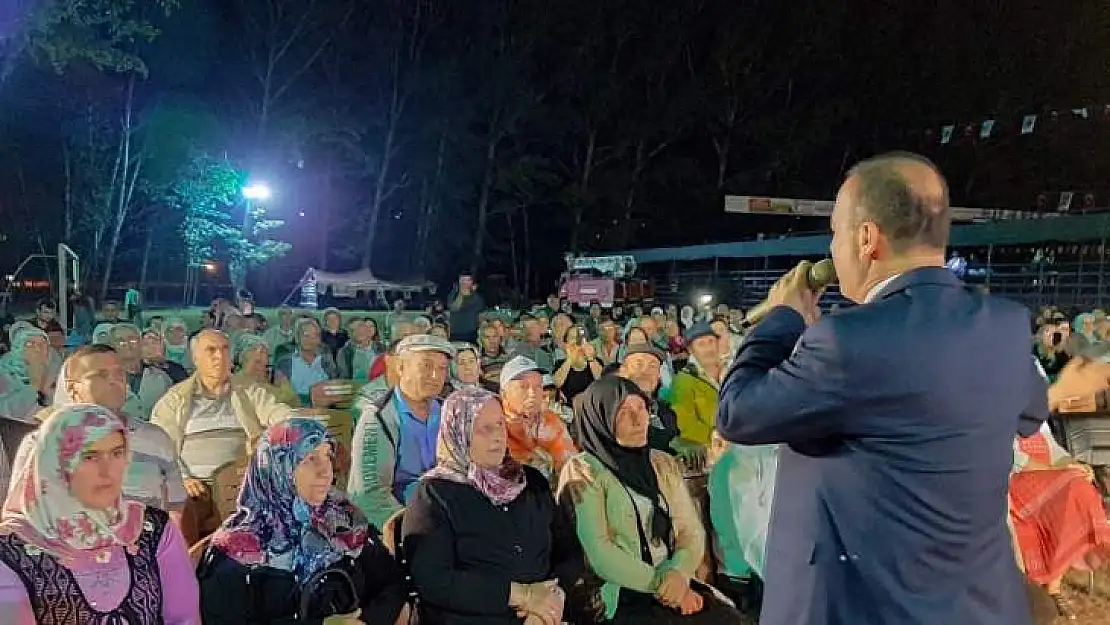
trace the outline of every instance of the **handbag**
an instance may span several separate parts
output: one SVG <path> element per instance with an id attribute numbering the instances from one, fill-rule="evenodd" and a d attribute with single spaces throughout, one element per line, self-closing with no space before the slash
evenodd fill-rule
<path id="1" fill-rule="evenodd" d="M 300 619 L 314 621 L 337 615 L 349 614 L 360 608 L 358 589 L 347 570 L 337 567 L 330 567 L 315 573 L 300 586 L 300 594 L 298 604 L 298 615 Z"/>

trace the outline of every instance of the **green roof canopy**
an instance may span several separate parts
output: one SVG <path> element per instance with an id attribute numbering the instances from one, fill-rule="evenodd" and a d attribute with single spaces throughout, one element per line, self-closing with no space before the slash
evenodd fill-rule
<path id="1" fill-rule="evenodd" d="M 1110 213 L 1051 218 L 999 221 L 977 224 L 953 225 L 949 245 L 956 247 L 976 247 L 992 245 L 1019 245 L 1060 242 L 1082 242 L 1099 241 L 1110 232 Z M 631 255 L 638 264 L 718 258 L 756 258 L 780 256 L 806 256 L 827 255 L 829 247 L 831 235 L 812 235 L 776 239 L 637 250 L 609 254 Z"/>

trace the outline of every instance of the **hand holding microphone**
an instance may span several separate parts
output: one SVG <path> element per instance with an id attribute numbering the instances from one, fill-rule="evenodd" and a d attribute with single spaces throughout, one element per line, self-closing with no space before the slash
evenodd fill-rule
<path id="1" fill-rule="evenodd" d="M 831 259 L 825 259 L 815 264 L 808 261 L 803 261 L 774 284 L 765 300 L 750 311 L 746 318 L 747 323 L 754 324 L 763 318 L 772 308 L 782 305 L 791 307 L 802 315 L 808 325 L 814 323 L 820 315 L 818 303 L 821 294 L 827 286 L 836 282 L 836 271 Z"/>

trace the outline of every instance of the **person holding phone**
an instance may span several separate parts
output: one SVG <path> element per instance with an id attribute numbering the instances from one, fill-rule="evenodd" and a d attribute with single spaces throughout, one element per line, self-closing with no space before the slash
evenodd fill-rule
<path id="1" fill-rule="evenodd" d="M 602 375 L 602 365 L 596 354 L 593 344 L 586 340 L 587 334 L 581 326 L 569 326 L 562 337 L 563 348 L 566 353 L 566 358 L 555 365 L 554 379 L 556 384 L 562 391 L 568 403 L 572 405 L 575 397 L 584 391 L 592 383 Z"/>
<path id="2" fill-rule="evenodd" d="M 459 277 L 458 283 L 450 298 L 450 329 L 450 340 L 471 343 L 477 343 L 480 315 L 486 307 L 485 301 L 477 291 L 477 284 L 472 275 L 464 274 Z"/>
<path id="3" fill-rule="evenodd" d="M 1039 362 L 1044 369 L 1050 381 L 1054 380 L 1069 362 L 1071 355 L 1067 349 L 1072 333 L 1070 325 L 1065 321 L 1054 319 L 1041 327 L 1037 337 L 1036 346 L 1036 354 Z"/>

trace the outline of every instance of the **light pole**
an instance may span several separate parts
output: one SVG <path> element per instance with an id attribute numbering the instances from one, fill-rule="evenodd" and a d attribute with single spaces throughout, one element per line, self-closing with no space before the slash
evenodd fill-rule
<path id="1" fill-rule="evenodd" d="M 272 190 L 266 182 L 255 181 L 244 186 L 241 192 L 245 200 L 244 215 L 242 226 L 242 234 L 245 241 L 249 242 L 251 235 L 251 220 L 254 202 L 267 202 L 272 196 Z M 232 279 L 233 285 L 237 292 L 245 287 L 247 268 L 243 263 L 232 272 Z"/>
<path id="2" fill-rule="evenodd" d="M 246 202 L 245 213 L 243 223 L 243 231 L 244 237 L 249 237 L 250 220 L 254 202 L 267 202 L 272 196 L 272 190 L 265 182 L 253 182 L 242 188 L 242 194 Z"/>

